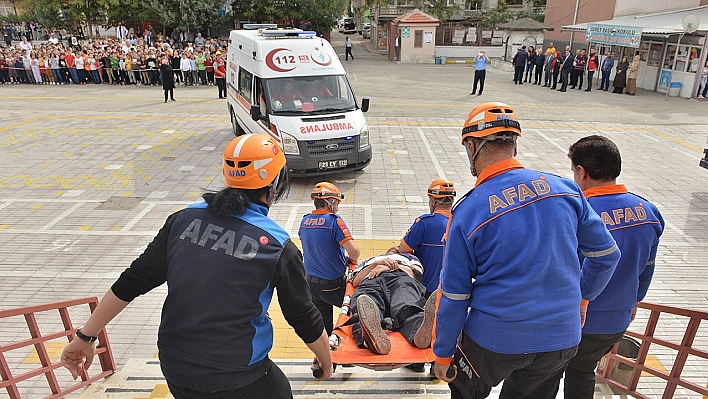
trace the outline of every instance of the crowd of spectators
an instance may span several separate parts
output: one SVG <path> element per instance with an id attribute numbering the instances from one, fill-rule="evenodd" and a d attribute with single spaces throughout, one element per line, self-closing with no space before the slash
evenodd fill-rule
<path id="1" fill-rule="evenodd" d="M 173 68 L 175 83 L 183 85 L 214 85 L 214 64 L 218 58 L 225 60 L 227 45 L 214 38 L 204 38 L 199 32 L 195 37 L 175 29 L 169 37 L 157 33 L 149 25 L 140 36 L 120 25 L 116 29 L 116 37 L 83 38 L 83 31 L 79 28 L 67 37 L 64 32 L 49 33 L 46 41 L 34 40 L 36 24 L 23 24 L 27 36 L 22 36 L 14 43 L 0 43 L 0 84 L 83 84 L 142 85 L 156 86 L 162 83 L 161 65 L 168 64 Z M 48 32 L 40 27 L 38 32 Z"/>

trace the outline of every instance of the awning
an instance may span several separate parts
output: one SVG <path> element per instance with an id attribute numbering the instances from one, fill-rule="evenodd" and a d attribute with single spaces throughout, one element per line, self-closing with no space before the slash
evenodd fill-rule
<path id="1" fill-rule="evenodd" d="M 683 18 L 687 15 L 691 14 L 697 16 L 700 22 L 697 33 L 708 33 L 708 6 L 700 6 L 691 8 L 658 12 L 647 14 L 641 14 L 618 17 L 610 20 L 596 21 L 562 26 L 560 30 L 581 31 L 586 31 L 589 24 L 612 25 L 634 27 L 638 27 L 642 29 L 642 34 L 679 34 L 684 32 L 682 24 Z"/>

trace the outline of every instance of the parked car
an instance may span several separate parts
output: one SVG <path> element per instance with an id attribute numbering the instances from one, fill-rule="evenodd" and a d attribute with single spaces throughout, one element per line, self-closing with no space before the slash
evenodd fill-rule
<path id="1" fill-rule="evenodd" d="M 368 23 L 366 23 L 362 29 L 362 34 L 363 38 L 368 39 L 371 37 L 371 25 Z"/>
<path id="2" fill-rule="evenodd" d="M 338 26 L 338 31 L 339 33 L 343 33 L 344 31 L 344 19 L 340 19 L 337 24 Z"/>
<path id="3" fill-rule="evenodd" d="M 355 33 L 356 31 L 356 25 L 353 19 L 351 18 L 345 18 L 344 20 L 343 29 L 342 33 Z"/>

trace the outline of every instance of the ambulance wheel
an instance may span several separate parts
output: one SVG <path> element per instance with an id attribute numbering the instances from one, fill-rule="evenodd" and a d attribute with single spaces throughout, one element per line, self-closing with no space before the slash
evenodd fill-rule
<path id="1" fill-rule="evenodd" d="M 235 114 L 233 108 L 230 107 L 230 115 L 233 133 L 237 137 L 242 135 L 246 133 L 244 130 L 239 124 Z"/>

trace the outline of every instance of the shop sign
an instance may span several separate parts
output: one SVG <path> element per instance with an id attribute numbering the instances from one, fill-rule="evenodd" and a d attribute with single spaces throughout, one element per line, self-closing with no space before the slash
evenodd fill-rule
<path id="1" fill-rule="evenodd" d="M 613 25 L 588 24 L 586 32 L 586 40 L 589 42 L 628 47 L 639 48 L 641 40 L 642 27 L 638 27 Z"/>

